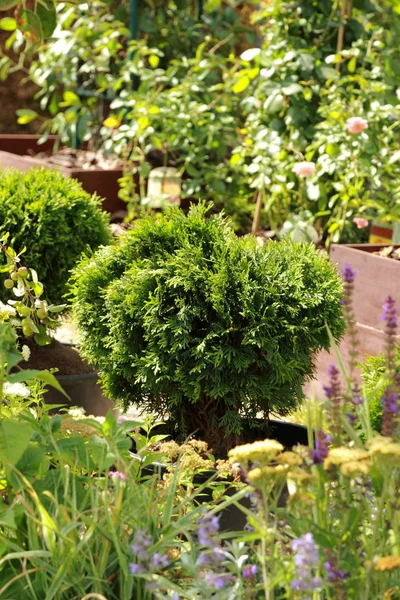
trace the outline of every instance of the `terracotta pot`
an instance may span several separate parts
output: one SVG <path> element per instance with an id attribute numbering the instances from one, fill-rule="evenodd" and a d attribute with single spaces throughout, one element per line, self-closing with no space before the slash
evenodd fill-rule
<path id="1" fill-rule="evenodd" d="M 33 167 L 44 167 L 52 169 L 57 169 L 66 176 L 76 179 L 81 183 L 83 188 L 90 194 L 96 193 L 103 199 L 103 209 L 108 212 L 113 213 L 117 211 L 126 209 L 126 204 L 118 197 L 119 187 L 118 181 L 123 175 L 123 169 L 112 169 L 108 170 L 100 169 L 86 169 L 71 167 L 57 166 L 43 159 L 27 155 L 36 152 L 51 151 L 57 136 L 52 136 L 43 144 L 37 145 L 40 136 L 32 135 L 0 135 L 0 167 L 13 167 L 24 172 Z"/>
<path id="2" fill-rule="evenodd" d="M 330 257 L 341 272 L 347 263 L 356 273 L 353 298 L 354 310 L 360 344 L 358 348 L 360 361 L 367 355 L 376 355 L 383 351 L 385 343 L 384 324 L 381 318 L 382 312 L 382 306 L 387 296 L 391 296 L 400 304 L 400 261 L 380 256 L 372 253 L 385 247 L 385 245 L 365 244 L 357 245 L 331 245 Z M 308 386 L 307 393 L 312 389 L 319 396 L 323 395 L 322 385 L 327 383 L 327 371 L 330 364 L 337 363 L 336 353 L 332 352 L 322 352 L 317 358 L 317 381 Z M 340 345 L 340 355 L 346 366 L 349 359 L 349 352 L 352 348 L 348 335 L 345 335 Z"/>

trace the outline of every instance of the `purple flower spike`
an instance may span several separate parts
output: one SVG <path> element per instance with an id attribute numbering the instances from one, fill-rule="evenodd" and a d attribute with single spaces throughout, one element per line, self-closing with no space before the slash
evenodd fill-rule
<path id="1" fill-rule="evenodd" d="M 322 587 L 322 581 L 320 578 L 313 575 L 313 568 L 318 562 L 319 556 L 318 551 L 318 547 L 315 543 L 312 533 L 307 533 L 297 539 L 293 540 L 292 545 L 292 549 L 295 553 L 294 560 L 296 567 L 296 578 L 291 583 L 293 590 L 312 591 Z"/>
<path id="2" fill-rule="evenodd" d="M 135 563 L 130 563 L 129 566 L 129 570 L 132 575 L 133 575 L 145 572 L 145 568 L 143 565 Z"/>
<path id="3" fill-rule="evenodd" d="M 225 587 L 228 582 L 228 577 L 225 575 L 219 575 L 215 573 L 210 573 L 206 575 L 205 579 L 207 584 L 217 589 L 222 589 Z"/>
<path id="4" fill-rule="evenodd" d="M 245 565 L 242 572 L 243 578 L 248 579 L 252 579 L 257 575 L 258 569 L 257 565 L 253 564 L 251 565 Z"/>
<path id="5" fill-rule="evenodd" d="M 166 554 L 162 555 L 158 553 L 154 553 L 151 560 L 151 563 L 154 568 L 168 567 L 170 563 L 169 562 L 168 556 Z"/>
<path id="6" fill-rule="evenodd" d="M 388 296 L 385 301 L 383 306 L 383 310 L 382 319 L 386 323 L 386 327 L 396 329 L 398 324 L 397 315 L 397 310 L 396 301 L 390 296 Z"/>
<path id="7" fill-rule="evenodd" d="M 199 520 L 198 525 L 198 535 L 199 543 L 203 546 L 209 547 L 213 547 L 212 538 L 218 533 L 219 529 L 219 520 L 217 516 L 210 516 L 206 514 Z"/>
<path id="8" fill-rule="evenodd" d="M 341 273 L 342 278 L 345 283 L 353 283 L 355 279 L 356 275 L 356 272 L 352 269 L 350 265 L 346 263 L 346 264 Z"/>
<path id="9" fill-rule="evenodd" d="M 133 543 L 131 546 L 132 551 L 139 559 L 143 560 L 147 560 L 149 555 L 148 554 L 148 548 L 152 545 L 152 540 L 150 536 L 147 532 L 142 529 L 138 529 L 135 533 Z"/>
<path id="10" fill-rule="evenodd" d="M 321 429 L 317 431 L 315 443 L 315 448 L 311 452 L 311 457 L 314 464 L 323 464 L 324 460 L 328 455 L 329 450 L 328 449 L 329 444 L 331 441 L 331 435 L 326 435 L 324 431 Z"/>

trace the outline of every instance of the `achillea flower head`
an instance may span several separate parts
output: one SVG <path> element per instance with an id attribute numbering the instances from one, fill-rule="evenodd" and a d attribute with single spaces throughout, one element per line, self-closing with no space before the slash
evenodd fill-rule
<path id="1" fill-rule="evenodd" d="M 324 468 L 327 469 L 331 466 L 339 466 L 350 462 L 366 460 L 370 457 L 370 453 L 366 450 L 359 448 L 351 448 L 343 446 L 330 449 L 329 453 L 327 457 L 324 462 Z"/>
<path id="2" fill-rule="evenodd" d="M 290 451 L 286 451 L 282 453 L 277 457 L 277 462 L 282 465 L 295 466 L 301 466 L 304 462 L 303 458 L 300 455 Z"/>
<path id="3" fill-rule="evenodd" d="M 322 586 L 322 581 L 320 578 L 313 575 L 313 568 L 317 565 L 319 557 L 318 551 L 318 547 L 315 543 L 312 533 L 307 533 L 297 539 L 293 540 L 292 545 L 292 549 L 295 554 L 294 558 L 294 562 L 296 566 L 296 578 L 291 583 L 291 585 L 294 590 L 311 591 L 318 589 Z"/>
<path id="4" fill-rule="evenodd" d="M 253 463 L 258 462 L 262 464 L 267 464 L 273 460 L 279 453 L 283 451 L 283 446 L 275 440 L 269 439 L 262 441 L 258 441 L 253 443 L 235 447 L 235 448 L 229 451 L 228 455 L 231 461 L 246 464 L 249 462 Z"/>
<path id="5" fill-rule="evenodd" d="M 400 568 L 400 556 L 385 556 L 387 557 L 382 557 L 378 559 L 374 566 L 374 570 L 379 571 L 390 571 L 396 568 Z"/>
<path id="6" fill-rule="evenodd" d="M 253 469 L 248 472 L 248 480 L 251 485 L 256 488 L 261 488 L 267 484 L 273 484 L 282 479 L 286 477 L 289 469 L 289 465 L 277 465 L 275 466 L 270 466 L 258 467 Z"/>
<path id="7" fill-rule="evenodd" d="M 367 120 L 357 116 L 358 117 L 353 117 L 349 118 L 346 122 L 347 127 L 347 131 L 352 134 L 357 134 L 361 133 L 366 129 L 368 128 L 368 122 Z"/>
<path id="8" fill-rule="evenodd" d="M 316 171 L 316 167 L 314 162 L 311 162 L 303 161 L 298 163 L 297 163 L 293 166 L 292 170 L 296 175 L 300 177 L 304 177 L 304 178 L 314 174 Z"/>
<path id="9" fill-rule="evenodd" d="M 340 466 L 340 470 L 343 475 L 349 477 L 354 477 L 360 475 L 367 475 L 371 472 L 372 465 L 371 461 L 367 460 L 354 460 L 356 461 L 351 461 L 344 463 Z"/>
<path id="10" fill-rule="evenodd" d="M 392 466 L 400 466 L 400 444 L 391 440 L 387 443 L 379 443 L 379 442 L 370 445 L 370 451 L 372 455 L 375 459 L 380 459 L 386 464 Z"/>

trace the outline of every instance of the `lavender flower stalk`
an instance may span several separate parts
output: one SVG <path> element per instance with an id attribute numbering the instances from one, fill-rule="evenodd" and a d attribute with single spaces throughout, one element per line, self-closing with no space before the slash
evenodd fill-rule
<path id="1" fill-rule="evenodd" d="M 342 401 L 341 388 L 339 376 L 339 371 L 334 364 L 329 366 L 328 373 L 330 379 L 329 386 L 323 386 L 330 405 L 332 440 L 334 445 L 339 445 L 341 436 L 341 415 Z"/>
<path id="2" fill-rule="evenodd" d="M 297 539 L 293 540 L 292 544 L 292 548 L 295 553 L 294 562 L 296 566 L 296 579 L 292 580 L 291 585 L 294 590 L 310 592 L 322 587 L 322 578 L 313 576 L 313 568 L 317 565 L 319 557 L 318 552 L 318 547 L 315 543 L 312 533 L 307 533 Z"/>
<path id="3" fill-rule="evenodd" d="M 387 373 L 390 382 L 386 389 L 382 398 L 383 406 L 382 435 L 389 437 L 393 437 L 396 425 L 395 418 L 398 413 L 398 401 L 397 384 L 395 360 L 395 339 L 397 331 L 398 320 L 397 315 L 397 308 L 395 300 L 390 296 L 388 296 L 383 306 L 383 312 L 382 319 L 385 323 L 386 345 L 386 353 Z"/>
<path id="4" fill-rule="evenodd" d="M 342 303 L 344 316 L 347 328 L 347 334 L 350 339 L 350 346 L 348 367 L 349 371 L 348 380 L 351 386 L 354 380 L 354 372 L 357 366 L 359 352 L 358 351 L 359 341 L 353 305 L 354 284 L 356 273 L 347 263 L 341 273 L 344 286 Z"/>
<path id="5" fill-rule="evenodd" d="M 327 456 L 329 451 L 328 448 L 329 444 L 331 441 L 331 436 L 326 434 L 322 429 L 319 429 L 316 434 L 315 447 L 311 452 L 311 458 L 314 464 L 322 464 Z"/>

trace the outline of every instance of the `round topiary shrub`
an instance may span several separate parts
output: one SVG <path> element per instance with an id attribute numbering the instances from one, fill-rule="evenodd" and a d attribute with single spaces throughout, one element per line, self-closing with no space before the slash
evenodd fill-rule
<path id="1" fill-rule="evenodd" d="M 158 416 L 169 415 L 183 436 L 196 430 L 216 449 L 240 433 L 244 417 L 268 416 L 271 412 L 283 415 L 295 408 L 302 396 L 302 385 L 313 373 L 315 352 L 330 345 L 326 323 L 336 338 L 340 338 L 344 328 L 341 305 L 342 283 L 333 265 L 311 245 L 300 245 L 285 241 L 259 246 L 254 238 L 238 238 L 221 215 L 205 219 L 207 210 L 204 206 L 192 207 L 187 217 L 178 209 L 172 209 L 165 215 L 142 220 L 112 248 L 103 248 L 76 268 L 73 277 L 74 310 L 81 333 L 83 355 L 100 369 L 103 384 L 108 395 L 126 405 L 132 403 Z"/>
<path id="2" fill-rule="evenodd" d="M 20 172 L 14 169 L 0 170 L 0 235 L 10 232 L 9 243 L 18 251 L 25 247 L 24 262 L 37 269 L 40 274 L 40 278 L 45 287 L 45 296 L 55 303 L 60 302 L 65 292 L 71 269 L 75 266 L 84 251 L 97 249 L 100 245 L 109 243 L 111 239 L 107 215 L 101 209 L 101 200 L 96 196 L 91 196 L 83 190 L 79 182 L 66 177 L 54 170 L 32 169 L 26 172 Z M 7 291 L 2 289 L 0 296 L 4 299 L 9 298 Z"/>

